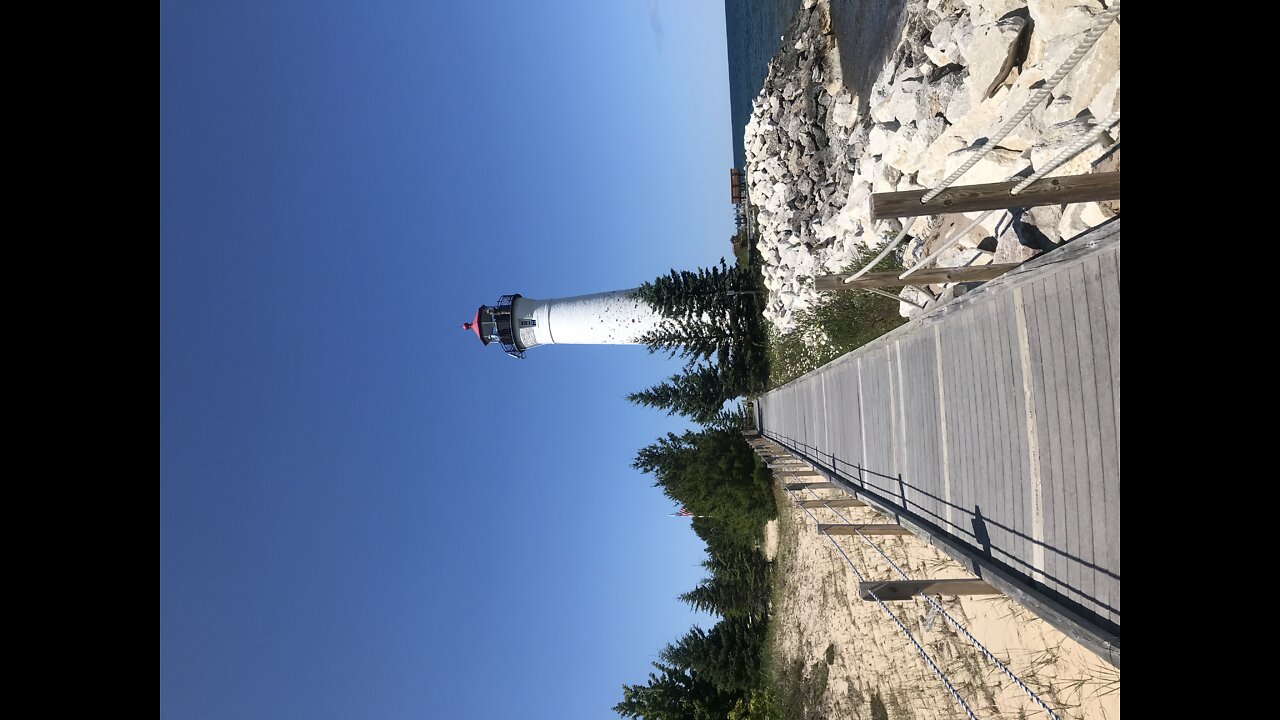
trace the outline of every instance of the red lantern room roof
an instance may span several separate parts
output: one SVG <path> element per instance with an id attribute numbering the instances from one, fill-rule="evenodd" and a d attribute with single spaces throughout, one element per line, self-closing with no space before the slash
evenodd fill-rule
<path id="1" fill-rule="evenodd" d="M 486 347 L 489 343 L 489 339 L 482 334 L 480 328 L 480 319 L 484 306 L 477 309 L 473 322 L 465 323 L 461 326 L 463 330 L 468 330 L 474 333 Z"/>

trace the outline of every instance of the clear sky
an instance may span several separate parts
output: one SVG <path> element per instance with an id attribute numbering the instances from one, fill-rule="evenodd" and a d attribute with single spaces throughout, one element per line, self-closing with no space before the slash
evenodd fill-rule
<path id="1" fill-rule="evenodd" d="M 674 598 L 701 578 L 702 544 L 649 479 L 629 467 L 636 450 L 682 422 L 626 403 L 623 396 L 675 372 L 678 363 L 636 347 L 551 346 L 514 361 L 457 327 L 501 294 L 553 297 L 632 287 L 669 269 L 708 265 L 731 253 L 727 171 L 732 161 L 722 0 L 301 2 L 214 0 L 160 3 L 160 693 L 162 718 L 609 718 L 623 682 L 643 682 L 658 650 L 695 622 L 710 625 Z"/>

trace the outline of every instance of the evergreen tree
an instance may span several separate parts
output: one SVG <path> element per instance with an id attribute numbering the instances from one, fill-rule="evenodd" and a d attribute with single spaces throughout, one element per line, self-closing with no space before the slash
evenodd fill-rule
<path id="1" fill-rule="evenodd" d="M 703 565 L 709 572 L 709 577 L 701 582 L 695 589 L 681 595 L 680 599 L 697 609 L 726 618 L 740 618 L 751 624 L 762 622 L 767 618 L 770 591 L 769 582 L 769 564 L 755 547 L 737 546 L 711 553 Z"/>
<path id="2" fill-rule="evenodd" d="M 662 351 L 688 360 L 688 370 L 692 370 L 701 362 L 719 365 L 724 400 L 758 389 L 767 381 L 767 364 L 765 336 L 761 306 L 764 290 L 757 275 L 748 268 L 727 265 L 722 257 L 718 265 L 693 271 L 673 271 L 641 286 L 639 294 L 666 319 L 659 327 L 639 339 L 653 352 Z"/>
<path id="3" fill-rule="evenodd" d="M 760 627 L 740 618 L 726 618 L 715 625 L 709 633 L 695 626 L 675 643 L 666 647 L 659 655 L 663 660 L 676 667 L 689 669 L 698 678 L 707 680 L 721 692 L 736 693 L 750 689 L 760 680 L 760 652 L 763 645 L 763 634 Z"/>
<path id="4" fill-rule="evenodd" d="M 623 685 L 623 700 L 612 708 L 621 716 L 649 720 L 719 720 L 725 718 L 738 699 L 737 695 L 719 691 L 714 684 L 699 677 L 687 668 L 674 667 L 660 663 L 652 663 L 661 674 L 650 673 L 648 683 L 644 685 Z"/>
<path id="5" fill-rule="evenodd" d="M 754 544 L 766 521 L 777 514 L 768 476 L 758 474 L 755 457 L 738 432 L 724 429 L 707 429 L 700 432 L 687 431 L 680 436 L 670 433 L 638 451 L 632 467 L 655 475 L 656 484 L 666 495 L 698 515 L 710 515 L 725 531 L 734 534 L 745 544 Z"/>
<path id="6" fill-rule="evenodd" d="M 634 403 L 665 410 L 669 414 L 679 414 L 688 417 L 693 421 L 704 425 L 716 421 L 720 414 L 726 397 L 725 381 L 721 369 L 714 365 L 697 365 L 685 373 L 674 375 L 668 380 L 643 391 L 629 394 L 626 398 Z"/>

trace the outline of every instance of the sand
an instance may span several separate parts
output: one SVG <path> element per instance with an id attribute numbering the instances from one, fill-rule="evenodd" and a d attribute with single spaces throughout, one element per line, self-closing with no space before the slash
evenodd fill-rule
<path id="1" fill-rule="evenodd" d="M 858 599 L 858 578 L 805 511 L 780 496 L 776 570 L 783 585 L 772 615 L 775 660 L 785 665 L 799 660 L 809 669 L 827 662 L 827 688 L 821 699 L 823 717 L 906 719 L 965 718 L 965 712 L 899 629 L 876 603 Z M 1003 595 L 942 599 L 943 607 L 1062 718 L 1119 719 L 1119 671 Z M 1049 716 L 941 616 L 932 616 L 924 600 L 887 604 L 937 663 L 975 714 L 982 718 L 1045 718 Z M 915 536 L 871 538 L 912 578 L 973 578 L 963 567 Z M 868 580 L 898 579 L 896 572 L 860 537 L 835 538 Z M 869 508 L 820 508 L 810 510 L 820 522 L 858 522 L 886 521 Z M 807 492 L 803 499 L 842 496 L 836 491 Z"/>

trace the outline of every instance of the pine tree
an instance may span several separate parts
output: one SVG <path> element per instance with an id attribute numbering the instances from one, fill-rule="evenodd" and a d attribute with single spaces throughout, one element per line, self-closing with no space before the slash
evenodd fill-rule
<path id="1" fill-rule="evenodd" d="M 669 497 L 698 515 L 712 516 L 725 532 L 735 535 L 745 544 L 754 544 L 768 519 L 776 515 L 776 508 L 767 477 L 757 476 L 754 455 L 739 433 L 722 429 L 708 429 L 700 432 L 687 431 L 681 435 L 670 433 L 638 451 L 632 467 L 655 475 L 657 485 Z M 702 525 L 695 524 L 695 531 Z"/>
<path id="2" fill-rule="evenodd" d="M 634 403 L 665 410 L 670 414 L 683 415 L 700 424 L 708 424 L 715 421 L 721 412 L 727 393 L 724 374 L 718 365 L 699 364 L 682 374 L 673 375 L 666 381 L 646 390 L 629 394 L 626 398 Z"/>
<path id="3" fill-rule="evenodd" d="M 648 683 L 644 685 L 623 685 L 623 700 L 612 708 L 622 717 L 641 718 L 648 720 L 718 720 L 724 718 L 740 696 L 719 691 L 713 683 L 701 678 L 688 668 L 675 667 L 661 663 L 652 663 L 660 674 L 650 673 Z"/>
<path id="4" fill-rule="evenodd" d="M 722 257 L 719 264 L 693 271 L 673 271 L 641 286 L 639 294 L 665 318 L 661 326 L 639 338 L 652 352 L 662 351 L 687 360 L 687 372 L 694 370 L 699 363 L 714 363 L 721 368 L 722 401 L 750 392 L 762 386 L 767 379 L 767 359 L 765 355 L 765 334 L 759 301 L 763 293 L 757 277 L 747 268 L 728 266 Z"/>

